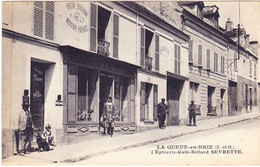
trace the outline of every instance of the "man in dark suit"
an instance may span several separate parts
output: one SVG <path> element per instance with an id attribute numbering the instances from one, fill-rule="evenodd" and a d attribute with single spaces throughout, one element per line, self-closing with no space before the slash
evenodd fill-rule
<path id="1" fill-rule="evenodd" d="M 163 97 L 161 100 L 161 103 L 158 104 L 158 118 L 159 128 L 161 128 L 165 127 L 166 112 L 167 114 L 168 112 L 168 107 L 165 103 L 165 99 Z"/>

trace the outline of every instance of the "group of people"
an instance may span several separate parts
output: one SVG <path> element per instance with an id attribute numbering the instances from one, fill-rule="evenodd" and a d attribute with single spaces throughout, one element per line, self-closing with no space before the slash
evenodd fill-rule
<path id="1" fill-rule="evenodd" d="M 163 98 L 162 98 L 160 103 L 158 105 L 158 121 L 159 127 L 160 129 L 165 128 L 165 125 L 166 115 L 168 115 L 168 107 L 165 103 L 165 99 Z M 189 122 L 188 126 L 192 126 L 192 119 L 193 121 L 193 126 L 197 126 L 196 123 L 196 111 L 197 109 L 195 105 L 193 100 L 192 99 L 191 103 L 188 108 L 189 114 Z"/>
<path id="2" fill-rule="evenodd" d="M 34 130 L 34 126 L 32 118 L 32 115 L 29 109 L 30 105 L 29 103 L 29 99 L 25 100 L 24 100 L 22 105 L 22 109 L 19 115 L 18 122 L 18 127 L 15 131 L 16 149 L 16 153 L 15 151 L 14 155 L 21 155 L 21 153 L 27 154 L 28 153 L 33 150 L 32 149 L 31 147 L 31 143 L 33 136 Z M 51 127 L 49 124 L 45 126 L 45 129 L 41 135 L 40 134 L 41 139 L 45 140 L 49 145 L 54 145 L 53 141 L 53 137 L 51 133 Z M 20 140 L 23 140 L 24 142 L 22 151 L 21 152 L 19 148 L 20 146 Z M 39 144 L 37 140 L 38 147 L 40 143 Z"/>

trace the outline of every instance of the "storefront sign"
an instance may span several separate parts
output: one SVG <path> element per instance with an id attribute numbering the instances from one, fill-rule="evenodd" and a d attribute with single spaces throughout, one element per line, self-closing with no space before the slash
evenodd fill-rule
<path id="1" fill-rule="evenodd" d="M 85 8 L 81 5 L 79 3 L 71 2 L 66 4 L 68 12 L 69 12 L 66 21 L 67 24 L 70 28 L 79 33 L 84 33 L 88 31 L 87 24 L 87 18 L 88 14 Z"/>
<path id="2" fill-rule="evenodd" d="M 113 62 L 113 60 L 107 60 L 95 58 L 87 58 L 83 56 L 80 56 L 73 55 L 69 56 L 68 62 L 72 62 L 92 68 L 102 71 L 114 73 L 120 75 L 125 75 L 134 77 L 136 72 L 136 70 L 129 65 L 124 64 L 119 62 Z"/>

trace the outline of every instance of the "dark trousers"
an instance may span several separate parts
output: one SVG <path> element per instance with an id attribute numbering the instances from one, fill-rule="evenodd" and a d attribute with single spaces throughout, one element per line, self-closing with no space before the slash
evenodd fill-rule
<path id="1" fill-rule="evenodd" d="M 31 140 L 33 132 L 33 128 L 31 127 L 26 127 L 25 133 L 26 137 L 24 147 L 24 151 L 25 153 L 28 149 L 28 147 L 31 147 Z"/>
<path id="2" fill-rule="evenodd" d="M 16 152 L 19 153 L 19 130 L 17 130 L 19 129 L 15 130 L 15 134 L 16 146 Z"/>
<path id="3" fill-rule="evenodd" d="M 196 113 L 194 112 L 189 112 L 189 122 L 190 126 L 193 118 L 193 125 L 196 125 Z"/>
<path id="4" fill-rule="evenodd" d="M 165 123 L 166 115 L 167 114 L 160 114 L 162 115 L 158 115 L 158 118 L 159 128 L 163 127 Z"/>

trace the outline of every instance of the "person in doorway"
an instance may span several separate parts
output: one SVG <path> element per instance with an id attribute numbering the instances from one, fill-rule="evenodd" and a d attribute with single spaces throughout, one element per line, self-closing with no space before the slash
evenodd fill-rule
<path id="1" fill-rule="evenodd" d="M 168 114 L 168 107 L 165 103 L 165 99 L 163 97 L 161 100 L 161 103 L 158 104 L 158 118 L 159 128 L 161 128 L 165 127 L 166 114 Z"/>
<path id="2" fill-rule="evenodd" d="M 103 108 L 103 112 L 102 117 L 105 115 L 106 120 L 105 123 L 105 130 L 104 130 L 107 135 L 107 132 L 110 136 L 112 134 L 110 133 L 114 133 L 110 131 L 114 131 L 112 130 L 114 127 L 114 123 L 113 119 L 114 113 L 114 106 L 112 102 L 112 97 L 109 97 L 107 101 L 105 103 Z M 113 121 L 111 122 L 109 124 L 109 121 Z M 110 129 L 111 127 L 112 129 Z"/>
<path id="3" fill-rule="evenodd" d="M 20 136 L 24 136 L 25 137 L 24 144 L 24 148 L 23 152 L 26 153 L 27 153 L 28 149 L 28 145 L 29 147 L 31 144 L 31 140 L 33 132 L 33 125 L 34 127 L 32 120 L 32 116 L 29 110 L 29 105 L 30 107 L 29 101 L 24 101 L 22 105 L 22 110 L 19 115 L 18 124 L 18 128 L 15 132 L 16 142 L 16 153 L 13 154 L 15 155 L 20 154 L 19 149 L 19 142 Z"/>
<path id="4" fill-rule="evenodd" d="M 196 123 L 196 107 L 193 100 L 192 100 L 190 105 L 189 106 L 188 110 L 189 112 L 189 124 L 187 125 L 191 126 L 192 118 L 193 120 L 193 126 L 197 126 Z"/>

